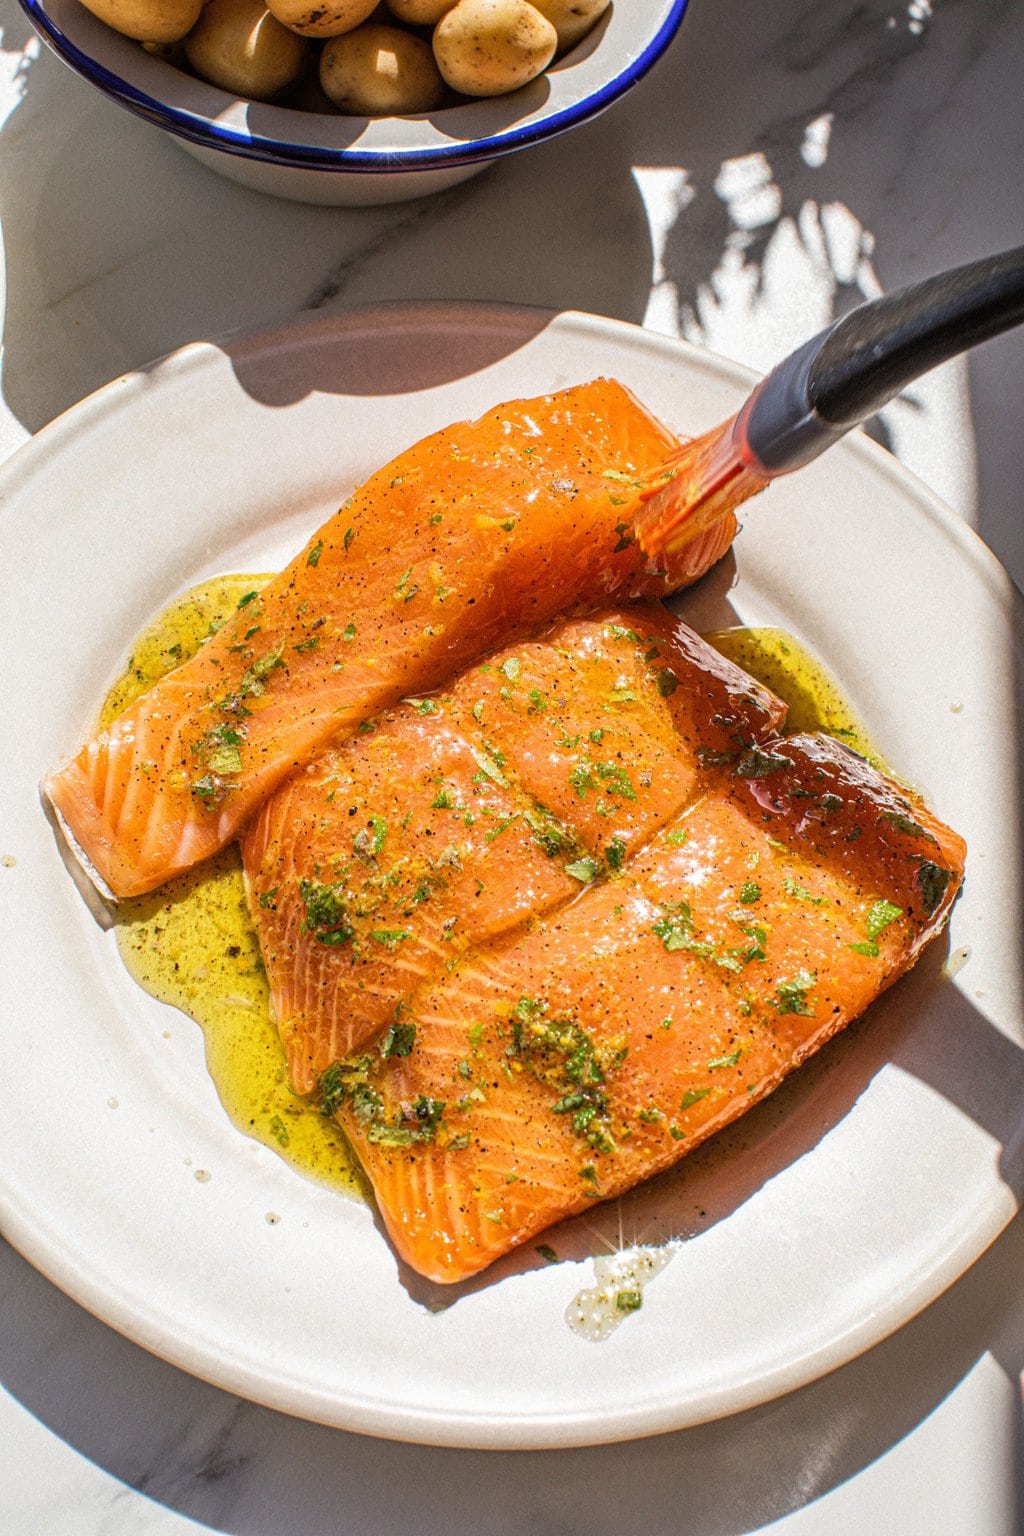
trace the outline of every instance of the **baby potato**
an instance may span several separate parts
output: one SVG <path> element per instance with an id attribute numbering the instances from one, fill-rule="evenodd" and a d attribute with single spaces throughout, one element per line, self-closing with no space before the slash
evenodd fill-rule
<path id="1" fill-rule="evenodd" d="M 376 8 L 377 0 L 267 0 L 268 8 L 277 19 L 300 36 L 315 38 L 335 36 L 351 30 L 363 22 Z"/>
<path id="2" fill-rule="evenodd" d="M 320 64 L 320 82 L 327 96 L 346 113 L 364 116 L 386 116 L 426 112 L 437 106 L 443 98 L 443 82 L 429 44 L 412 33 L 382 24 L 370 23 L 325 42 Z"/>
<path id="3" fill-rule="evenodd" d="M 594 25 L 599 17 L 608 7 L 610 0 L 532 0 L 533 5 L 555 26 L 558 37 L 558 52 L 564 52 L 581 39 Z"/>
<path id="4" fill-rule="evenodd" d="M 262 0 L 207 0 L 202 15 L 186 40 L 185 49 L 190 67 L 200 77 L 232 94 L 257 101 L 271 99 L 297 80 L 301 72 L 307 48 L 302 39 L 271 15 Z"/>
<path id="5" fill-rule="evenodd" d="M 489 97 L 515 90 L 543 72 L 556 52 L 558 38 L 555 26 L 527 0 L 458 0 L 436 26 L 433 36 L 433 50 L 442 76 L 453 89 L 472 97 Z"/>
<path id="6" fill-rule="evenodd" d="M 202 10 L 203 0 L 83 0 L 89 10 L 99 19 L 122 34 L 144 43 L 168 44 L 183 38 L 194 26 Z"/>
<path id="7" fill-rule="evenodd" d="M 434 26 L 453 5 L 456 0 L 386 0 L 387 8 L 397 20 L 409 25 Z"/>

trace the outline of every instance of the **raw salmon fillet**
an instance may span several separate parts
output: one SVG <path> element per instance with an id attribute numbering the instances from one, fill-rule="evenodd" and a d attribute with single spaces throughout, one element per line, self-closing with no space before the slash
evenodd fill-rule
<path id="1" fill-rule="evenodd" d="M 944 924 L 962 878 L 964 846 L 959 838 L 837 742 L 805 735 L 742 751 L 701 775 L 684 809 L 618 872 L 597 880 L 566 907 L 464 956 L 449 973 L 421 989 L 404 1012 L 401 1051 L 371 1049 L 334 1065 L 319 1080 L 324 1107 L 335 1113 L 363 1163 L 396 1250 L 414 1269 L 439 1282 L 465 1279 L 548 1227 L 665 1169 L 767 1094 L 909 967 L 921 945 Z"/>
<path id="2" fill-rule="evenodd" d="M 406 702 L 289 779 L 265 804 L 241 841 L 247 888 L 295 1089 L 310 1093 L 323 1071 L 387 1029 L 400 1039 L 415 990 L 442 974 L 470 949 L 569 901 L 600 873 L 614 873 L 692 798 L 705 753 L 726 753 L 771 736 L 785 713 L 781 702 L 699 639 L 658 604 L 563 623 L 543 638 L 510 646 L 458 677 L 450 691 Z"/>
<path id="3" fill-rule="evenodd" d="M 779 736 L 785 706 L 655 604 L 562 623 L 541 639 L 518 642 L 464 673 L 443 693 L 407 703 L 297 775 L 267 802 L 242 844 L 251 901 L 295 1084 L 337 1117 L 359 1155 L 398 1253 L 421 1273 L 440 1282 L 465 1279 L 550 1225 L 659 1172 L 766 1094 L 909 967 L 922 944 L 944 924 L 962 879 L 964 843 L 908 794 L 835 741 L 819 735 Z"/>
<path id="4" fill-rule="evenodd" d="M 559 613 L 594 609 L 611 600 L 656 596 L 697 577 L 725 551 L 735 532 L 734 521 L 685 549 L 682 563 L 665 572 L 647 564 L 631 534 L 632 519 L 678 442 L 628 391 L 614 381 L 602 379 L 552 395 L 510 403 L 429 436 L 374 474 L 312 538 L 304 550 L 197 653 L 91 738 L 46 784 L 47 794 L 101 882 L 119 898 L 148 891 L 230 842 L 276 786 L 324 748 L 405 695 L 436 687 L 466 663 L 513 637 L 536 630 Z"/>

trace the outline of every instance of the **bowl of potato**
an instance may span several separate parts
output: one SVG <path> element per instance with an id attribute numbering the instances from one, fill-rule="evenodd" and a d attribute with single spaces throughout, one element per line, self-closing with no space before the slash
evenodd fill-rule
<path id="1" fill-rule="evenodd" d="M 20 0 L 43 39 L 70 67 L 124 107 L 168 131 L 196 158 L 237 182 L 277 196 L 320 204 L 357 205 L 400 201 L 443 189 L 479 171 L 500 157 L 544 141 L 597 115 L 631 89 L 666 50 L 680 25 L 688 0 Z"/>

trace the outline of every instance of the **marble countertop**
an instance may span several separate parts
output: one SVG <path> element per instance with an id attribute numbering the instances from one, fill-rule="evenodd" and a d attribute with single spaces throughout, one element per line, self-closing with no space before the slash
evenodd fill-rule
<path id="1" fill-rule="evenodd" d="M 368 210 L 323 209 L 277 202 L 212 175 L 159 132 L 104 100 L 42 49 L 13 0 L 0 0 L 0 213 L 8 271 L 0 404 L 0 458 L 99 385 L 186 342 L 378 299 L 488 299 L 583 310 L 634 321 L 764 369 L 857 300 L 1024 238 L 1023 9 L 1017 0 L 773 0 L 694 0 L 675 45 L 636 91 L 592 124 L 430 199 Z M 734 1419 L 643 1442 L 591 1450 L 512 1454 L 447 1451 L 373 1441 L 289 1419 L 196 1381 L 131 1345 L 58 1292 L 6 1245 L 0 1250 L 0 1528 L 28 1536 L 119 1536 L 211 1530 L 241 1536 L 471 1532 L 476 1536 L 783 1532 L 785 1536 L 891 1530 L 906 1536 L 1007 1536 L 1023 1527 L 1024 1231 L 1019 1217 L 969 1273 L 900 1333 L 827 1378 Z M 985 539 L 1019 585 L 1023 585 L 1024 344 L 1011 334 L 929 375 L 883 413 L 875 433 Z"/>

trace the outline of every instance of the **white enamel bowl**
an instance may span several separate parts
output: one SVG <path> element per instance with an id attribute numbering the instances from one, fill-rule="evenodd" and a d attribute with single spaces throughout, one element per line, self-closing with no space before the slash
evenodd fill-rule
<path id="1" fill-rule="evenodd" d="M 374 119 L 320 114 L 238 99 L 177 69 L 101 23 L 77 0 L 20 0 L 24 10 L 45 41 L 74 70 L 122 106 L 173 134 L 181 145 L 210 168 L 251 188 L 292 200 L 333 205 L 366 205 L 401 201 L 444 189 L 470 176 L 503 155 L 533 146 L 591 119 L 618 100 L 642 78 L 670 44 L 682 20 L 688 0 L 615 0 L 590 34 L 540 78 L 506 96 L 467 103 L 416 116 Z"/>

